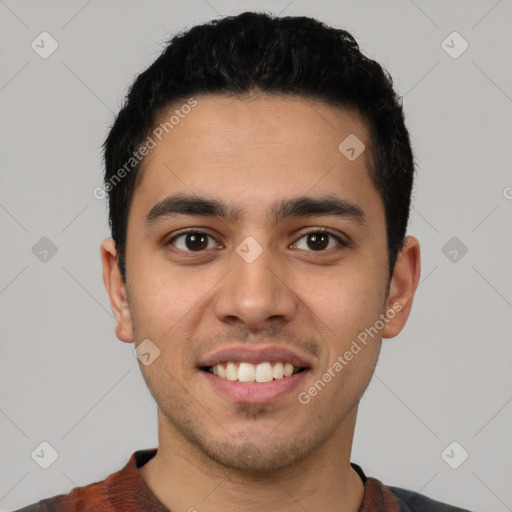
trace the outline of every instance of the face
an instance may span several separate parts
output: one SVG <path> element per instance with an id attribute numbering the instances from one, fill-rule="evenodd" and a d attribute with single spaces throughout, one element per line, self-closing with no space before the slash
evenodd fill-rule
<path id="1" fill-rule="evenodd" d="M 109 292 L 118 322 L 117 333 L 122 341 L 140 343 L 148 338 L 161 353 L 150 365 L 139 364 L 145 380 L 157 404 L 166 435 L 187 439 L 213 461 L 238 470 L 266 471 L 283 467 L 306 457 L 337 436 L 348 435 L 353 427 L 358 401 L 368 384 L 377 360 L 382 336 L 393 336 L 401 329 L 408 312 L 404 281 L 410 290 L 414 278 L 396 279 L 388 290 L 388 256 L 383 203 L 369 176 L 370 156 L 364 151 L 357 159 L 349 159 L 337 147 L 351 134 L 369 146 L 369 131 L 356 113 L 315 101 L 291 97 L 279 98 L 262 95 L 247 99 L 197 96 L 197 105 L 165 135 L 148 156 L 129 212 L 126 257 L 127 285 L 122 284 L 116 265 L 107 266 L 107 245 L 103 246 Z M 225 207 L 222 212 L 211 205 L 191 206 L 168 199 L 178 195 L 215 202 Z M 401 312 L 385 323 L 380 316 L 402 297 Z M 280 364 L 293 363 L 295 374 L 280 378 Z M 361 333 L 373 326 L 372 334 L 363 345 Z M 246 383 L 222 378 L 225 373 Z M 270 382 L 252 382 L 255 371 L 258 379 Z M 408 268 L 399 257 L 398 268 Z M 162 118 L 169 119 L 175 107 Z"/>

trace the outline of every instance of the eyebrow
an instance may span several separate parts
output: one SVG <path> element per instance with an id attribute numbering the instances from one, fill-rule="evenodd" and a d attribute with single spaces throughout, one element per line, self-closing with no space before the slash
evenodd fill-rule
<path id="1" fill-rule="evenodd" d="M 269 217 L 274 225 L 286 219 L 296 217 L 323 216 L 335 216 L 350 219 L 360 224 L 366 224 L 366 217 L 362 209 L 354 203 L 342 198 L 331 195 L 318 197 L 304 196 L 280 200 L 271 207 Z M 242 220 L 244 216 L 241 211 L 233 208 L 227 203 L 217 199 L 211 199 L 194 195 L 178 194 L 169 196 L 153 206 L 146 217 L 146 225 L 150 226 L 161 221 L 181 215 L 191 216 L 217 217 L 230 222 L 236 222 Z"/>

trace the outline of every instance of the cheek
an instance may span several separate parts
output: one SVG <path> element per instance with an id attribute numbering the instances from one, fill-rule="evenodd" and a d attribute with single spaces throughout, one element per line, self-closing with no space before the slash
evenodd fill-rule
<path id="1" fill-rule="evenodd" d="M 381 336 L 368 329 L 374 325 L 381 312 L 384 298 L 384 289 L 380 283 L 381 278 L 368 271 L 354 268 L 313 279 L 304 279 L 303 297 L 306 305 L 312 312 L 311 319 L 316 325 L 315 330 L 324 349 L 324 356 L 321 366 L 321 372 L 331 372 L 324 377 L 334 380 L 330 388 L 333 393 L 340 393 L 343 388 L 353 398 L 366 387 L 380 350 Z M 313 280 L 315 285 L 310 284 Z"/>
<path id="2" fill-rule="evenodd" d="M 131 302 L 131 311 L 136 320 L 136 324 L 140 330 L 145 330 L 141 334 L 146 337 L 160 338 L 175 326 L 191 307 L 190 303 L 194 297 L 193 293 L 180 281 L 148 264 L 142 267 L 132 269 L 134 277 L 130 282 Z"/>
<path id="3" fill-rule="evenodd" d="M 385 284 L 382 274 L 367 266 L 362 267 L 354 265 L 345 265 L 337 271 L 318 273 L 314 276 L 304 276 L 302 280 L 302 296 L 305 304 L 310 307 L 319 318 L 337 335 L 341 333 L 348 334 L 364 328 L 369 322 L 373 323 L 380 313 L 384 299 Z"/>
<path id="4" fill-rule="evenodd" d="M 156 343 L 168 364 L 175 368 L 190 366 L 190 350 L 191 342 L 195 337 L 207 308 L 212 299 L 211 291 L 220 277 L 213 272 L 203 272 L 187 270 L 170 269 L 168 265 L 149 264 L 149 257 L 146 262 L 134 275 L 130 288 L 134 300 L 130 301 L 136 339 L 141 340 L 148 338 Z"/>

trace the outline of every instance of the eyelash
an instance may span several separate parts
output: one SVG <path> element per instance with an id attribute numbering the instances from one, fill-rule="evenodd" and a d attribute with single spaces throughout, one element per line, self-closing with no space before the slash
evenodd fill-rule
<path id="1" fill-rule="evenodd" d="M 325 228 L 317 228 L 315 229 L 301 234 L 301 236 L 296 240 L 298 241 L 307 236 L 313 234 L 326 234 L 330 236 L 336 240 L 341 247 L 348 247 L 349 243 L 345 240 L 340 237 L 329 230 Z M 202 231 L 195 228 L 190 228 L 180 232 L 176 234 L 164 244 L 167 246 L 172 246 L 175 241 L 180 237 L 189 234 L 203 234 L 208 236 L 213 239 L 215 238 L 206 231 Z M 174 248 L 173 250 L 181 253 L 192 254 L 199 254 L 203 253 L 207 251 L 207 249 L 200 251 L 186 251 L 179 249 Z M 333 249 L 326 249 L 328 250 L 314 251 L 305 251 L 314 253 L 316 252 L 321 253 L 325 253 Z"/>

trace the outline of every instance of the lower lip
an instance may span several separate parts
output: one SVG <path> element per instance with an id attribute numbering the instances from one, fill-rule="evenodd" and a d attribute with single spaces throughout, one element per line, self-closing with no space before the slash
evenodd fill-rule
<path id="1" fill-rule="evenodd" d="M 271 402 L 290 393 L 298 387 L 304 380 L 309 372 L 309 370 L 304 370 L 289 377 L 284 377 L 280 379 L 275 379 L 266 383 L 230 381 L 219 377 L 207 371 L 201 371 L 210 384 L 224 395 L 236 403 L 243 404 L 262 404 Z"/>

